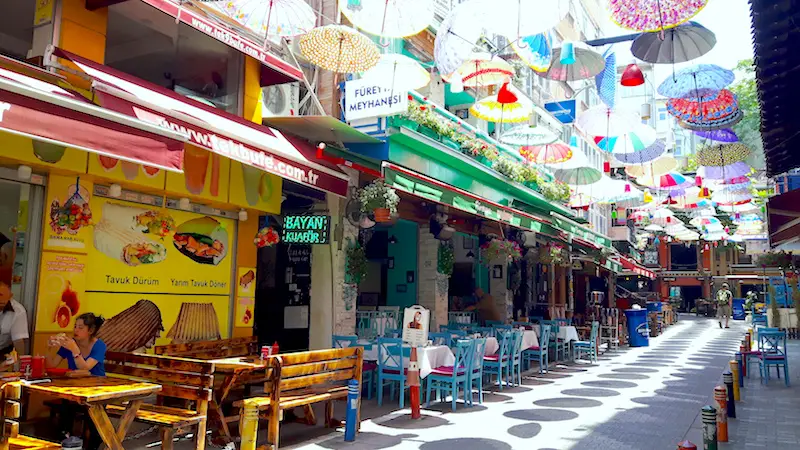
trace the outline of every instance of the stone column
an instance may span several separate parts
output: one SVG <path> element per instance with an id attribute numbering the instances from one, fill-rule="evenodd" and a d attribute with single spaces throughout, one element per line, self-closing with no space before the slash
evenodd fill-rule
<path id="1" fill-rule="evenodd" d="M 490 293 L 495 301 L 496 307 L 501 316 L 501 320 L 506 321 L 513 316 L 513 296 L 511 292 L 507 287 L 508 271 L 508 263 L 506 259 L 500 260 L 499 259 L 490 261 L 489 273 L 490 279 Z M 495 266 L 502 266 L 502 278 L 495 278 L 494 275 Z"/>
<path id="2" fill-rule="evenodd" d="M 430 311 L 430 330 L 438 331 L 440 325 L 448 325 L 448 311 L 449 305 L 446 279 L 438 273 L 438 253 L 439 241 L 431 234 L 429 226 L 420 226 L 418 238 L 418 262 L 416 275 L 418 290 L 418 304 Z"/>

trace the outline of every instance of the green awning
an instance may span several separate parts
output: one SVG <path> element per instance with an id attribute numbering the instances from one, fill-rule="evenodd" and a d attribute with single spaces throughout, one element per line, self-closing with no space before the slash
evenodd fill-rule
<path id="1" fill-rule="evenodd" d="M 387 162 L 382 164 L 386 184 L 398 190 L 432 201 L 452 207 L 458 210 L 507 224 L 525 230 L 544 234 L 555 237 L 560 234 L 559 230 L 532 215 L 498 204 L 465 191 L 453 186 L 442 183 L 426 176 Z"/>
<path id="2" fill-rule="evenodd" d="M 551 213 L 552 217 L 552 222 L 556 227 L 573 236 L 579 238 L 595 245 L 601 248 L 612 248 L 612 240 L 573 221 L 555 213 Z"/>

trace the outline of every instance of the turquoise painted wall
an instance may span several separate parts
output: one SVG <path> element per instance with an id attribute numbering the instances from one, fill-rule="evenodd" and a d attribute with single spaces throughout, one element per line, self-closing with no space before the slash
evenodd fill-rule
<path id="1" fill-rule="evenodd" d="M 418 275 L 417 271 L 418 253 L 418 224 L 402 219 L 388 229 L 388 235 L 397 237 L 397 243 L 388 245 L 388 257 L 394 258 L 394 268 L 387 269 L 387 306 L 393 306 L 408 307 L 417 303 L 417 285 Z M 407 283 L 406 278 L 407 271 L 414 271 L 414 283 Z M 397 285 L 405 285 L 405 292 L 397 292 Z"/>

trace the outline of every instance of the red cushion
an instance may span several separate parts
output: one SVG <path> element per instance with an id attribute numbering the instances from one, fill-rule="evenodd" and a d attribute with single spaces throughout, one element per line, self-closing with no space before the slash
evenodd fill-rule
<path id="1" fill-rule="evenodd" d="M 453 375 L 454 367 L 452 366 L 442 366 L 432 370 L 432 374 L 451 376 Z M 465 367 L 460 367 L 460 371 L 459 369 L 458 375 L 462 375 L 466 372 L 464 372 Z"/>
<path id="2" fill-rule="evenodd" d="M 540 347 L 538 346 L 533 346 L 531 347 L 530 347 L 526 350 L 539 351 L 540 349 Z"/>
<path id="3" fill-rule="evenodd" d="M 378 368 L 377 364 L 374 362 L 364 362 L 363 365 L 363 371 L 372 371 Z"/>
<path id="4" fill-rule="evenodd" d="M 786 359 L 785 355 L 765 355 L 764 354 L 763 359 L 772 360 L 781 360 Z"/>
<path id="5" fill-rule="evenodd" d="M 499 359 L 499 355 L 492 355 L 488 356 L 484 356 L 484 360 L 487 361 L 492 361 L 497 362 Z M 506 357 L 505 355 L 503 358 L 504 361 L 508 359 L 507 355 Z"/>
<path id="6" fill-rule="evenodd" d="M 400 374 L 399 370 L 391 369 L 384 369 L 382 373 L 393 374 L 397 375 Z M 406 375 L 407 375 L 408 370 L 407 368 L 403 370 L 403 374 Z"/>

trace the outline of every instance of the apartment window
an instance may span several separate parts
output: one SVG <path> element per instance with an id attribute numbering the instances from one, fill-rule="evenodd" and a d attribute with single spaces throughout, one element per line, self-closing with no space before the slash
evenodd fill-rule
<path id="1" fill-rule="evenodd" d="M 124 2 L 108 8 L 108 26 L 106 50 L 106 64 L 118 70 L 235 114 L 239 113 L 239 90 L 243 62 L 241 53 L 225 44 L 182 23 L 176 25 L 175 19 L 142 2 Z"/>
<path id="2" fill-rule="evenodd" d="M 667 112 L 666 107 L 659 107 L 658 112 L 659 121 L 666 121 L 667 119 Z"/>
<path id="3" fill-rule="evenodd" d="M 33 48 L 34 34 L 34 25 L 35 9 L 37 1 L 25 0 L 27 1 L 17 1 L 7 2 L 3 7 L 3 13 L 0 17 L 0 54 L 13 58 L 21 60 L 27 60 L 29 51 Z"/>
<path id="4" fill-rule="evenodd" d="M 698 266 L 697 249 L 696 245 L 691 245 L 687 247 L 683 244 L 672 244 L 670 251 L 671 270 L 678 271 L 694 271 L 698 270 Z"/>

